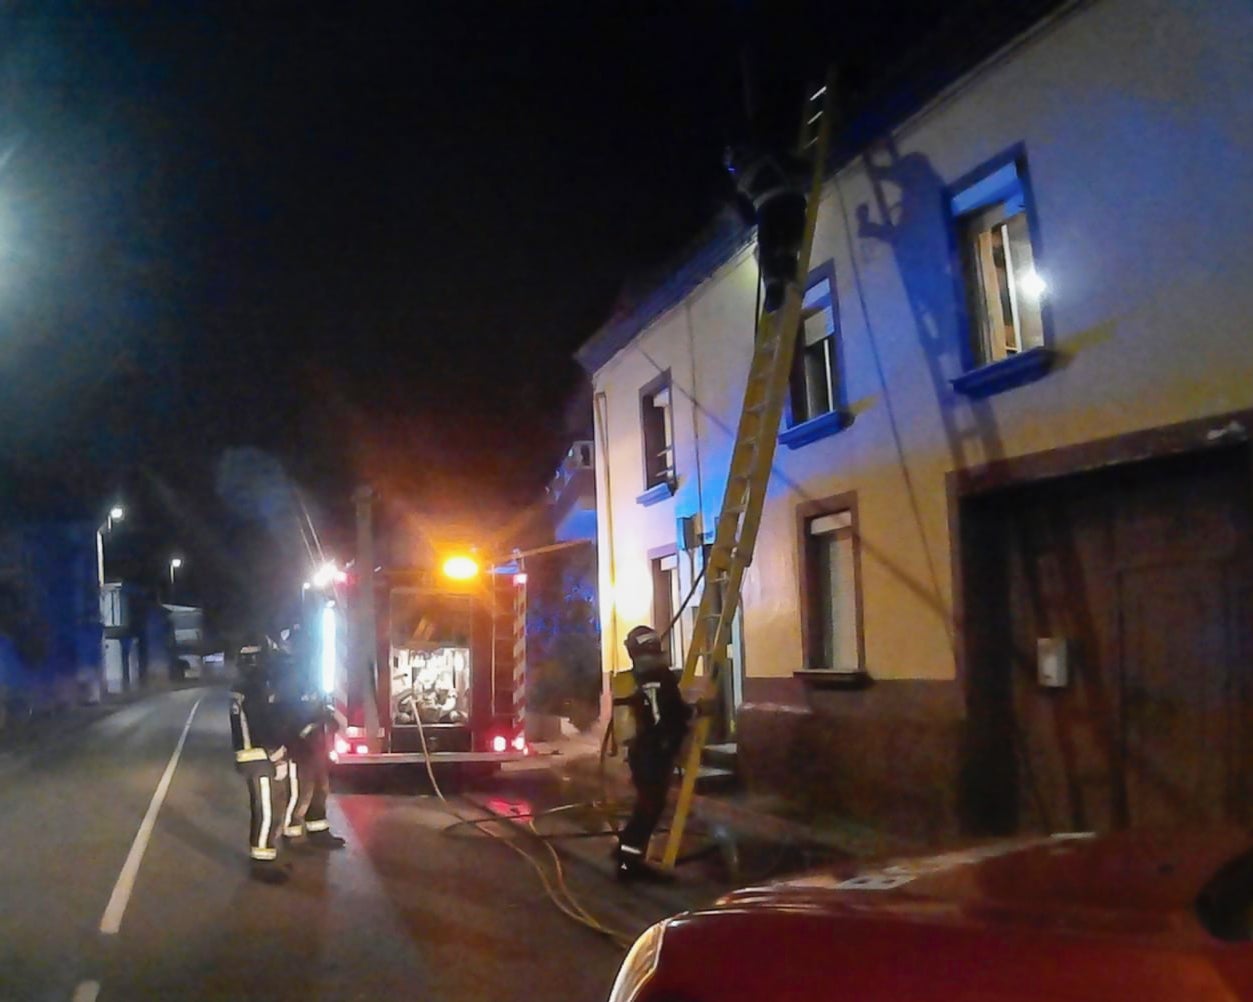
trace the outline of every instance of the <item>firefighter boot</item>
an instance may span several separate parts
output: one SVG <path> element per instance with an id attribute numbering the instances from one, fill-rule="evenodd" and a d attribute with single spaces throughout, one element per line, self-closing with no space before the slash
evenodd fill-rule
<path id="1" fill-rule="evenodd" d="M 303 833 L 297 836 L 285 836 L 284 840 L 287 847 L 294 852 L 301 855 L 310 853 L 314 847 L 309 837 Z"/>
<path id="2" fill-rule="evenodd" d="M 336 850 L 344 848 L 347 844 L 345 839 L 333 833 L 329 830 L 309 832 L 305 837 L 309 847 L 327 850 Z"/>
<path id="3" fill-rule="evenodd" d="M 659 884 L 670 884 L 674 882 L 673 876 L 648 864 L 641 856 L 619 850 L 617 855 L 616 878 L 623 883 L 641 882 Z"/>

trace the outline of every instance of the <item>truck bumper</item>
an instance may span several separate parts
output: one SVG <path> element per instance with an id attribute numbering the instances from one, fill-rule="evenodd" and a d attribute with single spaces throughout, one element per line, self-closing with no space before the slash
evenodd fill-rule
<path id="1" fill-rule="evenodd" d="M 376 753 L 356 754 L 350 753 L 332 756 L 333 764 L 341 766 L 403 764 L 423 764 L 429 759 L 432 765 L 438 765 L 442 763 L 491 763 L 500 764 L 538 758 L 534 753 L 528 754 L 517 752 L 434 752 L 429 755 L 419 752 L 380 752 Z"/>

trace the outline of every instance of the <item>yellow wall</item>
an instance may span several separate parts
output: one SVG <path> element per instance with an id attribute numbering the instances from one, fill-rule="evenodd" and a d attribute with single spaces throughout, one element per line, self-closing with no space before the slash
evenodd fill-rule
<path id="1" fill-rule="evenodd" d="M 780 447 L 757 550 L 743 593 L 749 677 L 787 676 L 801 666 L 795 506 L 803 500 L 856 490 L 861 531 L 866 667 L 875 678 L 953 678 L 951 574 L 945 473 L 989 458 L 1018 456 L 1253 406 L 1253 59 L 1253 9 L 1239 0 L 1181 4 L 1160 0 L 1104 0 L 1084 5 L 1037 31 L 903 127 L 894 137 L 910 191 L 886 183 L 890 216 L 905 235 L 895 244 L 859 234 L 859 210 L 882 222 L 868 176 L 858 163 L 834 178 L 822 203 L 813 264 L 832 259 L 837 279 L 847 398 L 857 417 L 850 428 L 794 451 Z M 745 252 L 652 325 L 594 375 L 607 418 L 608 455 L 598 455 L 601 589 L 606 668 L 634 619 L 616 627 L 611 617 L 615 587 L 630 581 L 647 616 L 647 550 L 674 541 L 676 516 L 703 511 L 709 528 L 716 513 L 748 364 L 756 263 Z M 1025 147 L 1040 230 L 1036 264 L 1046 279 L 1058 365 L 1044 380 L 991 397 L 981 409 L 953 394 L 946 381 L 960 372 L 956 335 L 947 338 L 938 391 L 923 346 L 927 332 L 953 329 L 953 280 L 947 273 L 940 189 L 1018 143 Z M 672 369 L 679 488 L 675 497 L 647 508 L 635 502 L 643 488 L 638 393 L 661 367 Z M 980 413 L 999 441 L 956 459 L 945 434 L 942 407 L 963 427 Z"/>

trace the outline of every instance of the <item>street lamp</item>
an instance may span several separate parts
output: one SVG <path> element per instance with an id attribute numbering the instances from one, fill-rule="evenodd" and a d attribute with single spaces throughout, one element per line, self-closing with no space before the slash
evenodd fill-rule
<path id="1" fill-rule="evenodd" d="M 174 557 L 169 560 L 171 585 L 175 585 L 176 571 L 182 566 L 183 562 L 180 557 Z"/>
<path id="2" fill-rule="evenodd" d="M 97 545 L 98 583 L 100 590 L 105 587 L 104 536 L 111 531 L 115 522 L 123 520 L 125 516 L 125 509 L 119 505 L 113 505 L 109 511 L 108 515 L 104 521 L 98 528 L 96 533 Z"/>
<path id="3" fill-rule="evenodd" d="M 110 509 L 105 519 L 96 530 L 97 570 L 98 583 L 97 608 L 102 628 L 100 644 L 100 675 L 93 685 L 107 684 L 105 677 L 107 673 L 108 651 L 108 643 L 107 632 L 109 627 L 121 625 L 121 600 L 120 593 L 116 603 L 108 604 L 105 597 L 105 535 L 111 532 L 115 522 L 121 521 L 125 516 L 125 509 L 119 504 L 114 504 Z"/>

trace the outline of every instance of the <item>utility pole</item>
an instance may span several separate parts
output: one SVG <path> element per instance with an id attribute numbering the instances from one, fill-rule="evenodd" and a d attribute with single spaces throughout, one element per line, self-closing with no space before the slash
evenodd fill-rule
<path id="1" fill-rule="evenodd" d="M 357 601 L 353 604 L 354 618 L 353 626 L 354 650 L 352 661 L 363 674 L 358 680 L 364 684 L 364 722 L 367 744 L 371 753 L 379 751 L 379 730 L 377 672 L 377 623 L 375 613 L 375 562 L 372 527 L 372 506 L 375 492 L 368 486 L 361 486 L 354 492 L 353 499 L 356 505 L 357 543 Z"/>

